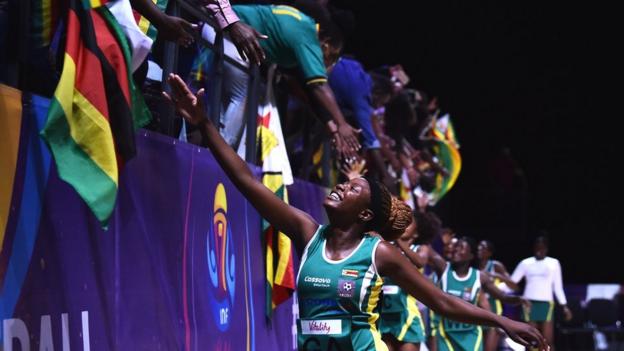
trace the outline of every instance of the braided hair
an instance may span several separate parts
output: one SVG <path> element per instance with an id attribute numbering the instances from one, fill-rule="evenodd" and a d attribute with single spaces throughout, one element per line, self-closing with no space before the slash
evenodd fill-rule
<path id="1" fill-rule="evenodd" d="M 379 232 L 385 240 L 390 241 L 397 239 L 411 223 L 413 217 L 411 208 L 402 201 L 392 196 L 389 190 L 382 184 L 376 180 L 371 178 L 364 178 L 368 181 L 371 192 L 371 210 L 373 211 L 374 217 L 369 225 L 369 229 Z"/>

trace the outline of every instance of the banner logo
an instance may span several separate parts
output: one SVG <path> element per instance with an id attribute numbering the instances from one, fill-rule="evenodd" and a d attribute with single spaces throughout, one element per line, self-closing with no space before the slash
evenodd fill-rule
<path id="1" fill-rule="evenodd" d="M 229 328 L 235 295 L 235 255 L 230 224 L 227 217 L 227 200 L 225 188 L 221 182 L 216 187 L 214 198 L 214 202 L 211 227 L 207 235 L 207 254 L 208 268 L 211 285 L 208 295 L 213 316 L 220 331 L 225 331 Z"/>

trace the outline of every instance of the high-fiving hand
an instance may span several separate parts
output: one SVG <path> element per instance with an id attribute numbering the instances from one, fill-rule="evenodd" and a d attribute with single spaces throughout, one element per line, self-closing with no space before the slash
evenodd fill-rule
<path id="1" fill-rule="evenodd" d="M 546 340 L 536 328 L 526 323 L 518 322 L 506 318 L 502 326 L 505 331 L 512 340 L 524 346 L 536 348 L 541 351 L 549 351 L 550 347 Z"/>
<path id="2" fill-rule="evenodd" d="M 204 89 L 200 89 L 197 94 L 193 94 L 184 81 L 177 74 L 170 74 L 167 78 L 167 82 L 171 88 L 171 94 L 164 92 L 162 94 L 166 99 L 175 105 L 176 111 L 183 118 L 193 125 L 197 125 L 207 120 L 204 107 L 202 102 L 204 93 Z"/>
<path id="3" fill-rule="evenodd" d="M 249 60 L 252 64 L 260 65 L 266 57 L 264 52 L 257 39 L 267 39 L 267 36 L 258 32 L 253 28 L 239 21 L 230 25 L 224 29 L 229 35 L 231 40 L 238 50 L 241 57 L 245 60 Z"/>

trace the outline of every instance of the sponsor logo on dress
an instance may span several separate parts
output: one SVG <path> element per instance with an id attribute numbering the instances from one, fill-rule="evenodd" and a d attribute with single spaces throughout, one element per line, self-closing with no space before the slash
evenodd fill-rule
<path id="1" fill-rule="evenodd" d="M 313 286 L 318 287 L 329 287 L 331 283 L 331 279 L 329 278 L 324 278 L 308 276 L 304 276 L 304 282 L 308 283 L 312 283 Z"/>
<path id="2" fill-rule="evenodd" d="M 470 301 L 471 299 L 472 292 L 470 287 L 465 287 L 463 291 L 463 295 L 462 298 L 466 301 Z"/>
<path id="3" fill-rule="evenodd" d="M 301 330 L 303 335 L 340 335 L 342 332 L 342 327 L 341 320 L 301 320 Z"/>
<path id="4" fill-rule="evenodd" d="M 358 278 L 359 273 L 358 270 L 354 269 L 343 269 L 342 272 L 342 276 L 346 276 L 356 278 Z"/>
<path id="5" fill-rule="evenodd" d="M 383 293 L 386 295 L 395 295 L 399 293 L 399 287 L 395 285 L 383 285 L 382 288 Z"/>
<path id="6" fill-rule="evenodd" d="M 352 280 L 339 279 L 338 286 L 338 294 L 340 297 L 344 297 L 349 298 L 354 296 L 356 282 Z"/>

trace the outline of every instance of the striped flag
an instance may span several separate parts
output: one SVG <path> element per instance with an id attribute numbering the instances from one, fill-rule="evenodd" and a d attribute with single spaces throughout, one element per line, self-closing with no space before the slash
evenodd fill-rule
<path id="1" fill-rule="evenodd" d="M 257 139 L 259 143 L 260 157 L 262 163 L 263 173 L 262 182 L 284 201 L 288 203 L 288 197 L 286 185 L 292 184 L 294 180 L 287 155 L 278 112 L 272 94 L 272 90 L 269 83 L 267 101 L 259 106 L 258 115 Z M 273 310 L 276 306 L 285 301 L 290 297 L 295 288 L 295 282 L 294 265 L 291 239 L 283 233 L 278 231 L 265 220 L 263 220 L 262 226 L 266 251 L 266 318 L 271 318 Z"/>
<path id="2" fill-rule="evenodd" d="M 434 152 L 440 163 L 440 165 L 446 169 L 448 173 L 447 175 L 438 174 L 436 178 L 436 187 L 433 193 L 432 203 L 436 203 L 453 187 L 459 175 L 461 168 L 461 157 L 459 151 L 459 147 L 449 114 L 447 114 L 433 122 L 432 135 L 435 142 Z"/>
<path id="3" fill-rule="evenodd" d="M 148 122 L 150 116 L 140 93 L 134 85 L 130 71 L 130 51 L 122 32 L 113 16 L 100 0 L 70 0 L 66 23 L 66 36 L 64 61 L 61 77 L 50 105 L 47 122 L 42 134 L 49 145 L 57 165 L 59 176 L 74 187 L 103 226 L 107 225 L 116 201 L 119 170 L 135 153 L 134 130 Z"/>
<path id="4" fill-rule="evenodd" d="M 153 24 L 146 18 L 136 11 L 133 11 L 135 20 L 141 31 L 151 39 L 154 41 L 156 40 L 157 30 Z M 169 0 L 151 0 L 163 13 L 166 10 Z"/>
<path id="5" fill-rule="evenodd" d="M 291 239 L 283 233 L 277 231 L 264 219 L 262 224 L 264 239 L 266 247 L 266 317 L 271 318 L 273 310 L 276 306 L 285 301 L 290 297 L 295 288 L 295 278 Z M 286 188 L 279 174 L 264 174 L 262 179 L 264 185 L 273 191 L 279 197 L 286 202 L 288 202 L 288 197 Z"/>
<path id="6" fill-rule="evenodd" d="M 432 132 L 435 139 L 447 141 L 450 144 L 458 150 L 460 146 L 457 140 L 454 128 L 450 119 L 450 114 L 446 114 L 434 121 L 433 126 Z"/>

